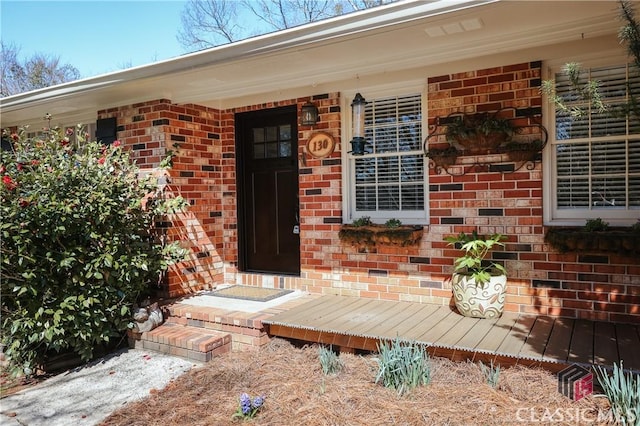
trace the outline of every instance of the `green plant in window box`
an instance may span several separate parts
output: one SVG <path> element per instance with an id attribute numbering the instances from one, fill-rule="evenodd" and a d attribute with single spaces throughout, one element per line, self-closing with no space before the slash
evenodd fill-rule
<path id="1" fill-rule="evenodd" d="M 505 268 L 499 263 L 487 259 L 489 252 L 496 247 L 504 247 L 503 241 L 506 237 L 497 233 L 490 236 L 481 235 L 474 231 L 470 234 L 462 233 L 444 238 L 451 245 L 461 250 L 463 254 L 454 260 L 454 272 L 451 280 L 454 299 L 457 308 L 461 315 L 478 318 L 497 318 L 503 313 L 507 280 Z"/>
<path id="2" fill-rule="evenodd" d="M 591 253 L 615 253 L 621 255 L 634 257 L 640 254 L 640 221 L 628 227 L 612 227 L 605 221 L 600 218 L 587 220 L 583 227 L 553 227 L 548 230 L 545 236 L 545 242 L 555 249 L 562 253 L 568 252 Z"/>
<path id="3" fill-rule="evenodd" d="M 402 226 L 402 222 L 400 220 L 396 219 L 389 219 L 385 224 L 386 227 L 389 228 L 397 228 L 401 226 Z"/>

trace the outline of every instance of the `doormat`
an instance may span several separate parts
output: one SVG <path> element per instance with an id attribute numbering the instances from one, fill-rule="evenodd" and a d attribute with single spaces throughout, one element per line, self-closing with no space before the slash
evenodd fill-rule
<path id="1" fill-rule="evenodd" d="M 252 301 L 265 302 L 285 295 L 292 292 L 292 290 L 280 289 L 264 288 L 248 286 L 235 285 L 233 286 L 205 293 L 211 296 L 222 297 Z"/>

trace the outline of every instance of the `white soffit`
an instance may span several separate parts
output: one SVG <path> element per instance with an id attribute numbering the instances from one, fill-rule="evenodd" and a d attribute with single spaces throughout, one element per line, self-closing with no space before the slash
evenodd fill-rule
<path id="1" fill-rule="evenodd" d="M 617 18 L 617 2 L 603 1 L 440 1 L 435 2 L 405 1 L 374 9 L 191 54 L 157 63 L 1 99 L 2 125 L 14 125 L 39 117 L 44 109 L 74 105 L 78 111 L 85 109 L 96 110 L 164 97 L 178 103 L 196 102 L 210 106 L 235 104 L 233 99 L 244 100 L 253 95 L 306 87 L 310 95 L 315 85 L 330 87 L 332 82 L 349 80 L 359 76 L 393 72 L 482 57 L 499 52 L 515 51 L 616 33 L 621 24 Z"/>

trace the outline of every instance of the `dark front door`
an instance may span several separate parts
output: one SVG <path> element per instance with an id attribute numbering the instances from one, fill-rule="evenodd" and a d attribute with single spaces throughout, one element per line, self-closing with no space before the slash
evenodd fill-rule
<path id="1" fill-rule="evenodd" d="M 297 113 L 296 106 L 236 114 L 238 185 L 239 249 L 239 268 L 246 271 L 288 274 L 300 274 L 299 212 L 297 156 Z"/>

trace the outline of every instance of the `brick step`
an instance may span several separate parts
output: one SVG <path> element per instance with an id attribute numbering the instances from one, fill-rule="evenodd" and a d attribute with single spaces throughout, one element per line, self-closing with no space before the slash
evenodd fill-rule
<path id="1" fill-rule="evenodd" d="M 129 337 L 130 347 L 169 354 L 200 362 L 209 362 L 214 356 L 231 351 L 232 346 L 231 335 L 228 333 L 196 327 L 182 325 L 172 322 L 167 322 L 150 331 L 136 334 L 130 333 Z"/>

